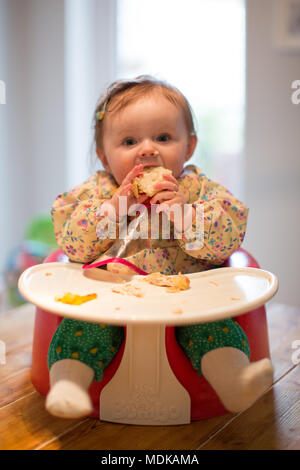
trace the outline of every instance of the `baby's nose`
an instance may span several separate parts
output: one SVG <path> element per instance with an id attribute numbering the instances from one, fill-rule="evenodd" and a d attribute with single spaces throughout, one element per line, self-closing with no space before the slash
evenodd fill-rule
<path id="1" fill-rule="evenodd" d="M 144 157 L 151 156 L 155 156 L 159 154 L 158 150 L 156 149 L 154 144 L 152 142 L 148 141 L 144 142 L 143 143 L 140 150 L 140 156 Z"/>

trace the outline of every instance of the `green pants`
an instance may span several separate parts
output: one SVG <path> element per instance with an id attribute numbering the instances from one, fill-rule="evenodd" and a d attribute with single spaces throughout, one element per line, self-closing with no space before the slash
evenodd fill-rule
<path id="1" fill-rule="evenodd" d="M 95 371 L 95 380 L 99 382 L 102 378 L 104 369 L 111 361 L 116 354 L 120 347 L 124 337 L 124 329 L 121 327 L 112 326 L 104 324 L 91 323 L 64 318 L 59 325 L 55 332 L 50 345 L 48 353 L 48 368 L 50 369 L 54 362 L 63 359 L 76 359 L 90 366 Z"/>
<path id="2" fill-rule="evenodd" d="M 215 349 L 225 347 L 232 347 L 242 350 L 250 359 L 250 353 L 248 340 L 244 332 L 238 323 L 238 322 L 232 319 L 227 319 L 222 321 L 191 325 L 176 328 L 176 337 L 179 344 L 191 362 L 194 368 L 198 371 L 199 375 L 202 375 L 201 368 L 201 358 L 208 352 Z"/>
<path id="3" fill-rule="evenodd" d="M 99 382 L 102 378 L 104 369 L 111 361 L 119 349 L 124 338 L 124 329 L 120 327 L 103 324 L 91 323 L 64 318 L 56 330 L 51 342 L 48 353 L 48 368 L 50 369 L 54 362 L 63 359 L 76 359 L 90 366 L 95 371 L 95 380 Z M 204 354 L 214 349 L 229 346 L 242 350 L 248 357 L 250 356 L 249 345 L 247 338 L 245 334 L 237 322 L 232 319 L 220 321 L 179 327 L 175 328 L 177 341 L 195 368 L 201 376 L 201 360 Z"/>

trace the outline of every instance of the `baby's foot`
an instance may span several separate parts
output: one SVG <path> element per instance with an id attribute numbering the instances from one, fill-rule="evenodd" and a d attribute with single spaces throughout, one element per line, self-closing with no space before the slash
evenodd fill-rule
<path id="1" fill-rule="evenodd" d="M 61 379 L 52 386 L 50 391 L 47 396 L 46 403 L 46 408 L 52 415 L 63 418 L 78 418 L 90 415 L 93 409 L 92 403 L 88 391 L 76 383 L 71 381 Z"/>
<path id="2" fill-rule="evenodd" d="M 91 413 L 93 408 L 88 389 L 94 377 L 94 370 L 85 364 L 75 359 L 63 359 L 56 362 L 51 366 L 50 373 L 50 382 L 51 388 L 46 400 L 46 409 L 53 415 L 64 418 L 78 418 L 87 416 Z"/>
<path id="3" fill-rule="evenodd" d="M 267 358 L 256 362 L 250 363 L 248 357 L 241 350 L 231 347 L 225 347 L 212 350 L 205 354 L 202 359 L 201 366 L 203 375 L 207 380 L 216 392 L 221 401 L 227 410 L 233 412 L 239 412 L 244 410 L 249 407 L 271 386 L 273 378 L 273 367 L 271 361 Z"/>
<path id="4" fill-rule="evenodd" d="M 236 373 L 232 378 L 231 394 L 226 393 L 225 396 L 220 398 L 227 410 L 233 412 L 241 412 L 249 407 L 262 395 L 263 395 L 272 384 L 273 378 L 273 367 L 271 361 L 268 359 L 262 359 L 262 360 L 249 364 L 236 371 Z"/>

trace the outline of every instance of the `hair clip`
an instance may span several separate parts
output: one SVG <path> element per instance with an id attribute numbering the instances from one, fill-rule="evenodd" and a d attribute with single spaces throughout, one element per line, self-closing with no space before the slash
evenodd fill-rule
<path id="1" fill-rule="evenodd" d="M 107 100 L 106 100 L 103 105 L 100 111 L 96 113 L 96 119 L 99 121 L 103 120 L 105 113 L 107 104 Z"/>

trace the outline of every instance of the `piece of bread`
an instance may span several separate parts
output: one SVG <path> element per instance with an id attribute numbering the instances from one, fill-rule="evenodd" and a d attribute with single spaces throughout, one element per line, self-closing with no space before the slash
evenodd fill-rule
<path id="1" fill-rule="evenodd" d="M 186 275 L 182 274 L 174 275 L 170 276 L 162 274 L 158 272 L 155 272 L 144 277 L 143 279 L 144 281 L 157 286 L 162 286 L 167 287 L 167 292 L 177 292 L 188 289 L 190 285 L 190 280 Z"/>
<path id="2" fill-rule="evenodd" d="M 147 194 L 150 198 L 159 191 L 154 189 L 154 185 L 159 182 L 164 180 L 163 175 L 166 174 L 172 175 L 172 171 L 160 166 L 161 167 L 148 167 L 143 170 L 142 173 L 133 180 L 133 193 L 136 198 L 143 194 Z"/>

